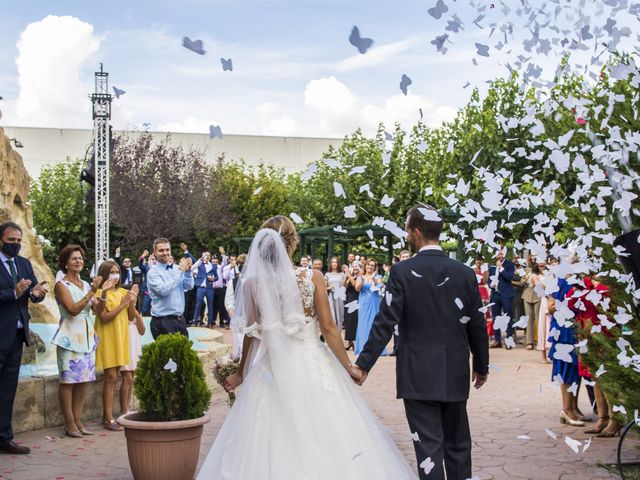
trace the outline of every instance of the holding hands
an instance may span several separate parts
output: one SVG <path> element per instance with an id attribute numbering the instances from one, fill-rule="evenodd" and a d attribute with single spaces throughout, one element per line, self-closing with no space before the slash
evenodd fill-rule
<path id="1" fill-rule="evenodd" d="M 356 384 L 362 386 L 367 377 L 368 373 L 357 366 L 350 365 L 347 370 L 352 379 Z"/>

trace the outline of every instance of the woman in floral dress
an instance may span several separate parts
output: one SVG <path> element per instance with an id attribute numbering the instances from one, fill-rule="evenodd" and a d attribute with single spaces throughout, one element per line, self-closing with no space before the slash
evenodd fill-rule
<path id="1" fill-rule="evenodd" d="M 86 384 L 96 380 L 95 352 L 97 339 L 94 329 L 94 318 L 91 312 L 91 306 L 94 295 L 102 281 L 101 277 L 96 277 L 91 285 L 81 279 L 80 274 L 84 265 L 84 250 L 78 245 L 67 245 L 60 251 L 58 260 L 60 270 L 65 274 L 55 285 L 54 291 L 61 315 L 59 326 L 52 340 L 53 344 L 57 346 L 57 361 L 59 373 L 59 399 L 64 420 L 65 435 L 78 439 L 85 435 L 93 435 L 84 426 L 81 419 L 82 415 Z"/>

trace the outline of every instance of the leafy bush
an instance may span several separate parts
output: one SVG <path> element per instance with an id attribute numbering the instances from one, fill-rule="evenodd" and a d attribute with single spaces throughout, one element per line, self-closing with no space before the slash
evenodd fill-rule
<path id="1" fill-rule="evenodd" d="M 192 348 L 192 342 L 182 334 L 177 333 L 169 335 L 162 335 L 154 342 L 143 347 L 143 352 L 139 362 L 134 383 L 136 395 L 140 402 L 140 411 L 153 421 L 165 421 L 186 420 L 201 417 L 210 404 L 211 395 L 206 382 L 202 365 L 196 353 Z M 172 372 L 173 363 L 175 363 L 175 371 Z"/>

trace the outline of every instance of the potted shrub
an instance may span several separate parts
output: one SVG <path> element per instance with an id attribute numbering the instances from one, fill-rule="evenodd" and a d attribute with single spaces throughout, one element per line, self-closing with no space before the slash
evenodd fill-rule
<path id="1" fill-rule="evenodd" d="M 140 411 L 122 415 L 117 421 L 124 427 L 131 470 L 136 480 L 178 480 L 193 479 L 197 468 L 203 425 L 209 422 L 209 416 L 205 413 L 210 403 L 211 395 L 206 382 L 202 365 L 189 339 L 181 334 L 161 335 L 155 342 L 145 346 L 137 368 L 134 383 L 135 393 L 139 401 Z"/>

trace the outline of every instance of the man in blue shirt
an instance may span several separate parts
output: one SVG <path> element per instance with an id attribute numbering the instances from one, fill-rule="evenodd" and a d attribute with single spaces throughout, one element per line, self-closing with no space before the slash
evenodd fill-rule
<path id="1" fill-rule="evenodd" d="M 154 339 L 162 334 L 179 332 L 188 336 L 185 320 L 183 316 L 184 308 L 184 291 L 192 289 L 194 285 L 194 279 L 191 273 L 192 262 L 191 258 L 182 258 L 177 266 L 171 263 L 171 248 L 169 240 L 165 238 L 157 238 L 153 244 L 154 255 L 157 261 L 156 265 L 150 268 L 147 275 L 147 284 L 151 300 L 151 332 Z"/>

